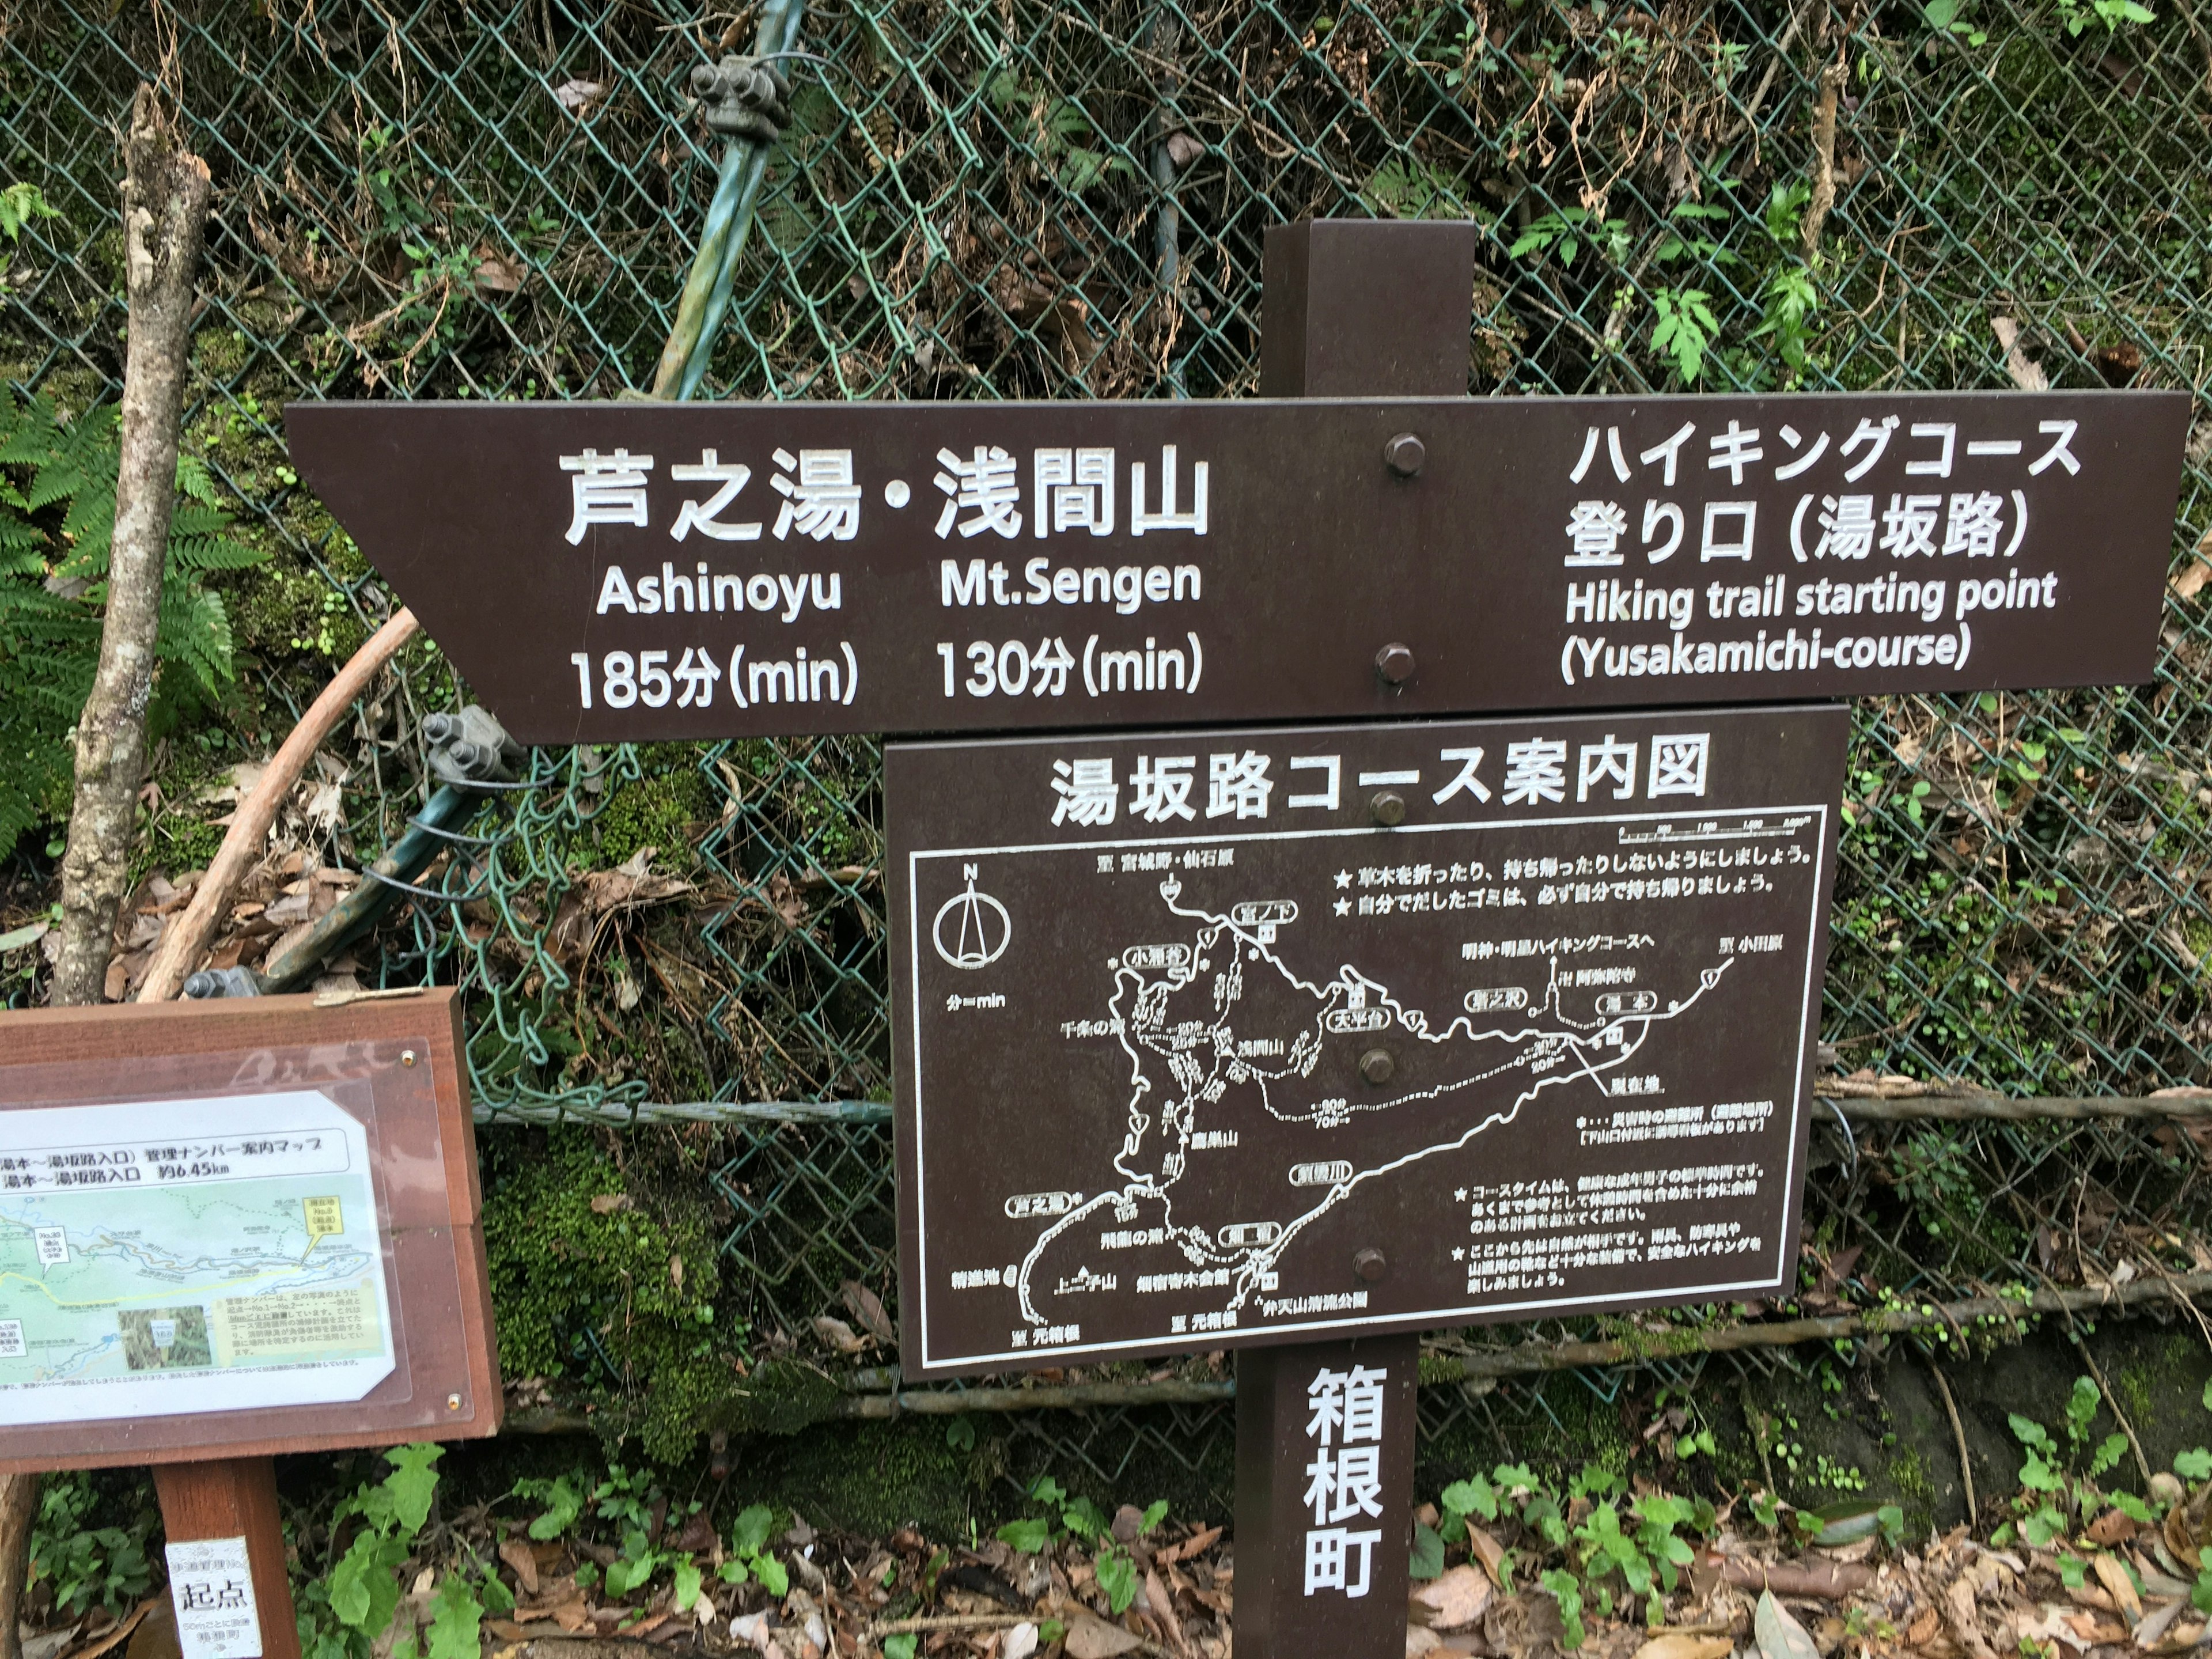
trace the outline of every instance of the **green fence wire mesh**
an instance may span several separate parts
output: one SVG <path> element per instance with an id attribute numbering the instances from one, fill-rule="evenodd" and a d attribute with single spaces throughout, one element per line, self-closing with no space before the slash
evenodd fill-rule
<path id="1" fill-rule="evenodd" d="M 2203 388 L 2212 336 L 2212 40 L 2185 0 L 1943 0 L 1915 3 L 1348 0 L 1294 9 L 1275 0 L 848 0 L 809 9 L 793 102 L 706 394 L 736 398 L 1231 398 L 1254 389 L 1264 228 L 1300 216 L 1471 216 L 1485 228 L 1468 338 L 1471 392 L 2145 385 Z M 6 247 L 5 376 L 77 407 L 114 394 L 122 343 L 114 133 L 138 79 L 167 88 L 217 179 L 188 439 L 276 560 L 234 604 L 283 603 L 279 620 L 241 631 L 271 704 L 296 708 L 392 601 L 283 464 L 280 405 L 300 397 L 605 398 L 650 382 L 719 160 L 684 92 L 690 69 L 751 38 L 757 7 L 705 12 L 668 0 L 176 0 L 155 7 L 23 0 L 0 9 L 0 183 L 34 182 L 58 210 Z M 720 1118 L 726 1255 L 762 1326 L 797 1333 L 848 1278 L 889 1287 L 888 1048 L 878 750 L 867 740 L 546 752 L 434 878 L 454 900 L 416 904 L 362 969 L 385 983 L 458 982 L 469 990 L 477 1098 L 494 1118 Z M 2157 682 L 2148 689 L 1865 703 L 1852 755 L 1825 1028 L 1844 1069 L 1964 1079 L 2019 1094 L 2139 1093 L 2206 1081 L 2212 1034 L 2201 959 L 2212 949 L 2204 528 L 2212 519 L 2212 422 L 2191 444 Z M 1903 1294 L 2095 1279 L 2126 1254 L 2196 1267 L 2203 1152 L 2189 1134 L 2134 1123 L 1823 1128 L 1808 1234 Z M 416 722 L 459 690 L 426 649 L 357 713 L 335 849 L 372 857 L 423 797 Z M 1194 1462 L 1220 1441 L 1218 1407 L 1025 1425 L 1047 1449 L 1109 1473 L 1146 1446 Z M 1497 1402 L 1431 1390 L 1431 1431 Z"/>

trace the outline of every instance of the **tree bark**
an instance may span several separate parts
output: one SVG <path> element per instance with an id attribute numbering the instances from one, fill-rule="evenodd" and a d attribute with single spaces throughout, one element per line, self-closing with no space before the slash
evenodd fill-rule
<path id="1" fill-rule="evenodd" d="M 57 1006 L 88 1006 L 103 1001 L 116 918 L 128 884 L 145 757 L 145 715 L 153 689 L 163 572 L 173 508 L 183 384 L 187 362 L 194 283 L 212 182 L 205 163 L 182 148 L 177 129 L 161 112 L 150 87 L 139 86 L 126 138 L 122 208 L 130 323 L 120 413 L 120 462 L 101 648 L 95 678 L 76 728 L 74 799 L 63 866 L 63 914 L 51 1000 Z M 12 1609 L 0 1606 L 0 1620 L 11 1620 Z"/>
<path id="2" fill-rule="evenodd" d="M 117 915 L 129 878 L 145 756 L 145 715 L 152 694 L 163 573 L 173 503 L 180 415 L 197 269 L 212 182 L 205 162 L 185 150 L 149 86 L 139 86 L 125 145 L 126 169 L 122 200 L 129 321 L 114 526 L 100 660 L 76 732 L 75 791 L 63 869 L 63 915 L 51 1001 L 58 1006 L 102 1002 Z M 37 1475 L 0 1476 L 0 1659 L 19 1659 L 20 1606 L 40 1484 Z"/>
<path id="3" fill-rule="evenodd" d="M 0 1659 L 21 1659 L 18 1611 L 26 1582 L 30 1535 L 37 1509 L 40 1480 L 37 1474 L 0 1475 Z"/>

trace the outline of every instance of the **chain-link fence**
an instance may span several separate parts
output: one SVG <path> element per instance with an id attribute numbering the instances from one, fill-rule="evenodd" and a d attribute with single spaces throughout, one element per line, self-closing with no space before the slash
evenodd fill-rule
<path id="1" fill-rule="evenodd" d="M 808 13 L 792 103 L 709 384 L 721 398 L 1227 397 L 1254 389 L 1263 229 L 1302 216 L 1471 216 L 1485 227 L 1469 333 L 1471 392 L 2202 384 L 2212 333 L 2212 40 L 2186 0 L 2005 3 L 1710 4 L 1138 0 L 846 0 Z M 665 0 L 179 0 L 150 8 L 18 0 L 0 23 L 0 183 L 35 182 L 58 211 L 6 247 L 5 375 L 78 408 L 114 393 L 122 351 L 114 130 L 140 77 L 167 88 L 217 179 L 189 434 L 275 562 L 240 582 L 233 605 L 275 732 L 391 601 L 283 462 L 279 406 L 302 396 L 604 398 L 650 382 L 718 161 L 684 89 L 690 70 L 750 40 L 757 7 L 702 12 Z M 416 905 L 364 973 L 468 988 L 477 1100 L 496 1117 L 712 1117 L 731 1276 L 758 1329 L 799 1334 L 850 1279 L 888 1289 L 891 1231 L 878 753 L 866 740 L 538 752 L 532 778 L 433 878 L 465 900 Z M 2192 438 L 2156 684 L 2148 689 L 1863 703 L 1850 763 L 1825 1027 L 1842 1071 L 1956 1079 L 2027 1096 L 2134 1095 L 2205 1081 L 2212 1038 L 2201 960 L 2212 947 L 2205 567 L 2194 552 L 2212 512 L 2212 423 Z M 1822 1128 L 1807 1232 L 1823 1255 L 1861 1248 L 1841 1294 L 1931 1297 L 2203 1267 L 2198 1140 L 2153 1122 L 1842 1124 Z M 365 860 L 390 841 L 424 789 L 415 723 L 457 690 L 427 647 L 358 713 L 337 847 Z M 1146 1441 L 1192 1462 L 1218 1440 L 1218 1406 L 1024 1427 L 1104 1472 Z M 1432 1389 L 1431 1430 L 1495 1403 Z M 1486 1345 L 1571 1334 L 1550 1326 L 1484 1334 Z"/>

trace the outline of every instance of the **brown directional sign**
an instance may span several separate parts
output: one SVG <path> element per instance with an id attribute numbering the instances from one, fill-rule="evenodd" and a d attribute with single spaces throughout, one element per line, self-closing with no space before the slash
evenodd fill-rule
<path id="1" fill-rule="evenodd" d="M 1752 1295 L 1790 1282 L 1847 712 L 1837 706 L 892 744 L 884 762 L 891 860 L 903 1365 L 914 1375 L 953 1373 Z"/>
<path id="2" fill-rule="evenodd" d="M 453 991 L 326 1008 L 297 997 L 0 1013 L 0 1472 L 203 1460 L 490 1435 L 499 1425 L 501 1395 L 481 1237 L 476 1158 Z"/>
<path id="3" fill-rule="evenodd" d="M 2134 682 L 2150 677 L 2190 399 L 2179 392 L 1564 399 L 1400 399 L 1026 404 L 299 404 L 286 417 L 295 465 L 514 735 L 535 744 L 852 731 L 1071 728 L 1261 718 L 1328 719 Z"/>

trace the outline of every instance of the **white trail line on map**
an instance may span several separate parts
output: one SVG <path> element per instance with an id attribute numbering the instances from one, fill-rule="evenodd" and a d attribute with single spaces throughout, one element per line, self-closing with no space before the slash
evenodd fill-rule
<path id="1" fill-rule="evenodd" d="M 1153 972 L 1117 957 L 1110 1008 L 1132 1066 L 1128 1133 L 1114 1165 L 1128 1184 L 1082 1201 L 1042 1231 L 1018 1267 L 1021 1316 L 1034 1326 L 1048 1322 L 1031 1304 L 1031 1273 L 1057 1237 L 1105 1206 L 1126 1211 L 1139 1199 L 1157 1200 L 1165 1211 L 1164 1232 L 1194 1265 L 1234 1270 L 1226 1310 L 1242 1310 L 1298 1234 L 1367 1182 L 1435 1155 L 1460 1149 L 1489 1129 L 1510 1123 L 1545 1089 L 1621 1067 L 1637 1054 L 1653 1025 L 1680 1018 L 1718 985 L 1734 957 L 1700 970 L 1698 988 L 1687 997 L 1650 1010 L 1575 1021 L 1560 1009 L 1556 957 L 1549 964 L 1542 1007 L 1518 1029 L 1476 1029 L 1472 1017 L 1459 1013 L 1441 1030 L 1432 1030 L 1425 1012 L 1403 1006 L 1384 986 L 1346 963 L 1326 986 L 1299 977 L 1272 946 L 1275 925 L 1248 927 L 1224 915 L 1178 904 L 1182 884 L 1171 875 L 1158 888 L 1170 914 L 1200 925 L 1189 956 Z M 1200 1106 L 1219 1095 L 1221 1080 L 1258 1082 L 1265 1110 L 1278 1121 L 1334 1127 L 1357 1114 L 1388 1112 L 1443 1097 L 1518 1070 L 1540 1073 L 1511 1101 L 1461 1132 L 1330 1184 L 1318 1201 L 1261 1243 L 1225 1247 L 1202 1229 L 1174 1224 L 1171 1188 L 1182 1178 Z M 1303 1111 L 1284 1111 L 1270 1098 L 1267 1085 L 1310 1075 L 1321 1055 L 1323 1025 L 1330 1013 L 1371 1007 L 1389 1012 L 1390 1021 L 1373 1027 L 1377 1036 L 1395 1028 L 1431 1045 L 1462 1041 L 1522 1045 L 1499 1064 L 1447 1082 L 1367 1102 L 1325 1101 Z M 1272 968 L 1288 985 L 1320 1002 L 1313 1024 L 1290 1043 L 1282 1065 L 1271 1070 L 1239 1055 L 1229 1024 L 1248 962 Z M 1216 978 L 1214 1019 L 1193 1043 L 1164 1021 L 1169 995 L 1195 985 L 1206 956 L 1226 939 L 1235 943 L 1228 965 Z M 1148 1054 L 1164 1062 L 1183 1087 L 1181 1099 L 1164 1104 L 1158 1115 L 1175 1127 L 1175 1150 L 1162 1149 L 1158 1170 L 1145 1170 L 1137 1162 L 1154 1121 L 1144 1107 L 1155 1085 L 1146 1067 Z M 1190 1054 L 1210 1043 L 1212 1065 L 1203 1072 Z"/>

